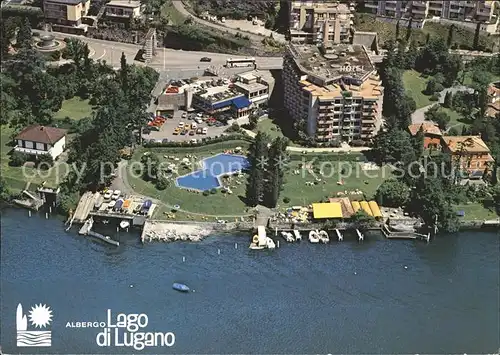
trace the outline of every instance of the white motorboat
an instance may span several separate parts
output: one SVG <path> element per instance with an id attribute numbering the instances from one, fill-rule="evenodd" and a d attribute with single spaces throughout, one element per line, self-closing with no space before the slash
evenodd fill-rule
<path id="1" fill-rule="evenodd" d="M 288 242 L 290 243 L 294 242 L 294 239 L 292 235 L 291 234 L 291 233 L 286 232 L 282 231 L 281 234 L 284 239 Z"/>
<path id="2" fill-rule="evenodd" d="M 129 227 L 130 225 L 129 221 L 125 220 L 122 220 L 120 223 L 120 228 L 125 229 Z"/>
<path id="3" fill-rule="evenodd" d="M 296 242 L 297 241 L 301 241 L 302 239 L 302 237 L 299 231 L 298 230 L 294 230 L 294 234 Z"/>
<path id="4" fill-rule="evenodd" d="M 319 243 L 320 240 L 319 237 L 318 233 L 315 231 L 313 230 L 309 232 L 309 241 L 312 243 Z"/>
<path id="5" fill-rule="evenodd" d="M 320 230 L 318 234 L 319 238 L 322 243 L 329 243 L 329 236 L 327 232 L 323 230 Z"/>
<path id="6" fill-rule="evenodd" d="M 266 245 L 268 249 L 275 249 L 276 247 L 275 243 L 274 242 L 271 238 L 268 237 L 266 241 Z"/>
<path id="7" fill-rule="evenodd" d="M 261 246 L 254 243 L 251 243 L 249 247 L 249 249 L 254 250 L 261 250 L 265 248 L 264 246 Z"/>

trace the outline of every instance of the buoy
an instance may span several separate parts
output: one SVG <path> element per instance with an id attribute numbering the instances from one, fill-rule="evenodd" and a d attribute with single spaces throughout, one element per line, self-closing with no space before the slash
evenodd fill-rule
<path id="1" fill-rule="evenodd" d="M 31 210 L 28 210 L 29 217 L 31 217 Z"/>
<path id="2" fill-rule="evenodd" d="M 130 229 L 126 228 L 126 232 L 129 232 L 129 230 Z"/>
<path id="3" fill-rule="evenodd" d="M 281 247 L 280 246 L 280 242 L 278 239 L 277 244 L 277 248 Z"/>
<path id="4" fill-rule="evenodd" d="M 406 269 L 408 269 L 408 267 L 406 266 L 403 267 Z"/>
<path id="5" fill-rule="evenodd" d="M 48 219 L 48 213 L 46 213 L 46 219 Z"/>
<path id="6" fill-rule="evenodd" d="M 131 283 L 130 288 L 133 288 L 133 285 Z"/>
<path id="7" fill-rule="evenodd" d="M 195 291 L 193 288 L 192 292 L 194 293 Z"/>
<path id="8" fill-rule="evenodd" d="M 218 249 L 218 255 L 220 255 L 220 249 Z"/>
<path id="9" fill-rule="evenodd" d="M 235 249 L 237 249 L 237 243 L 235 243 Z"/>
<path id="10" fill-rule="evenodd" d="M 354 272 L 355 275 L 357 275 L 357 272 Z"/>
<path id="11" fill-rule="evenodd" d="M 116 230 L 118 233 L 119 231 L 119 227 L 117 225 Z"/>
<path id="12" fill-rule="evenodd" d="M 49 213 L 52 213 L 52 209 L 49 205 Z"/>
<path id="13" fill-rule="evenodd" d="M 183 262 L 185 262 L 185 257 L 183 255 Z"/>
<path id="14" fill-rule="evenodd" d="M 54 200 L 53 205 L 54 208 L 56 206 L 56 202 Z"/>

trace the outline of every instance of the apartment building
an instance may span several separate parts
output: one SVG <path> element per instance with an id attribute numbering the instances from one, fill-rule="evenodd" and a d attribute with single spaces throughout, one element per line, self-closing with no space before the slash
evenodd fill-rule
<path id="1" fill-rule="evenodd" d="M 349 43 L 351 35 L 352 13 L 348 5 L 334 1 L 333 2 L 304 0 L 300 1 L 292 1 L 290 4 L 290 19 L 289 28 L 291 41 L 301 43 L 327 43 L 332 44 L 345 43 Z"/>
<path id="2" fill-rule="evenodd" d="M 383 86 L 374 66 L 369 57 L 365 47 L 360 45 L 337 45 L 333 47 L 306 45 L 288 44 L 286 51 L 282 72 L 284 87 L 284 106 L 293 120 L 305 119 L 307 123 L 307 133 L 316 140 L 319 145 L 327 144 L 333 141 L 342 141 L 349 142 L 362 140 L 366 142 L 370 141 L 380 128 L 383 97 Z"/>
<path id="3" fill-rule="evenodd" d="M 77 27 L 82 25 L 82 18 L 87 15 L 90 8 L 90 0 L 43 0 L 43 6 L 44 16 L 46 21 L 54 25 L 53 27 Z"/>
<path id="4" fill-rule="evenodd" d="M 269 72 L 255 70 L 255 71 L 248 72 L 236 75 L 236 79 L 233 84 L 236 89 L 244 94 L 256 108 L 257 106 L 267 105 L 269 99 L 274 86 L 274 79 Z"/>
<path id="5" fill-rule="evenodd" d="M 140 1 L 124 0 L 113 0 L 105 5 L 105 12 L 107 17 L 120 19 L 121 18 L 127 19 L 134 18 L 138 18 L 142 15 L 141 3 Z"/>
<path id="6" fill-rule="evenodd" d="M 424 1 L 410 0 L 405 1 L 391 0 L 365 0 L 364 5 L 366 9 L 379 16 L 400 19 L 411 18 L 415 20 L 421 20 L 436 17 L 447 20 L 471 22 L 479 22 L 486 23 L 495 22 L 494 13 L 496 0 L 462 0 L 458 1 L 448 0 L 428 0 Z"/>

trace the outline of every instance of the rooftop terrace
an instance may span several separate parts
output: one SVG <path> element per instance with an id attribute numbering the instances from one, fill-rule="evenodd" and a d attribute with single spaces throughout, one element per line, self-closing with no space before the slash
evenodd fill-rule
<path id="1" fill-rule="evenodd" d="M 328 49 L 319 48 L 315 45 L 304 45 L 290 44 L 289 49 L 297 64 L 305 74 L 307 74 L 318 77 L 326 81 L 343 78 L 341 77 L 351 78 L 355 80 L 364 81 L 375 69 L 363 45 L 340 44 Z"/>

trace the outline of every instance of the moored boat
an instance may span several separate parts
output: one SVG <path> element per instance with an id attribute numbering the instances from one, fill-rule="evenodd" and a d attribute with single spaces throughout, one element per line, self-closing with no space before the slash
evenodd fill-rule
<path id="1" fill-rule="evenodd" d="M 267 248 L 270 249 L 275 249 L 276 247 L 276 246 L 274 242 L 271 238 L 267 237 L 266 244 Z"/>
<path id="2" fill-rule="evenodd" d="M 299 231 L 298 230 L 294 230 L 294 234 L 296 242 L 297 241 L 301 241 L 302 239 L 302 237 Z"/>
<path id="3" fill-rule="evenodd" d="M 125 229 L 129 227 L 130 226 L 130 222 L 126 220 L 122 220 L 120 223 L 120 228 Z"/>
<path id="4" fill-rule="evenodd" d="M 189 292 L 190 290 L 190 288 L 186 285 L 178 283 L 174 283 L 173 285 L 173 289 L 182 292 Z"/>
<path id="5" fill-rule="evenodd" d="M 288 242 L 290 243 L 294 242 L 294 238 L 293 237 L 289 232 L 282 231 L 281 234 L 284 239 Z"/>
<path id="6" fill-rule="evenodd" d="M 319 243 L 320 240 L 317 232 L 313 230 L 312 229 L 309 233 L 309 241 L 312 243 Z"/>
<path id="7" fill-rule="evenodd" d="M 329 240 L 329 236 L 327 232 L 323 230 L 320 230 L 318 234 L 319 238 L 322 243 L 327 243 L 331 240 Z"/>

